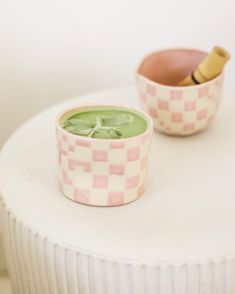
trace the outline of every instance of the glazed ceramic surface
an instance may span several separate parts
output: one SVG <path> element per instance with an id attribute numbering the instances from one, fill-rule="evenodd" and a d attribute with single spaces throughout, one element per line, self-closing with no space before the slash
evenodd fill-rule
<path id="1" fill-rule="evenodd" d="M 152 122 L 151 118 L 138 111 L 131 110 L 147 121 L 147 128 L 145 132 L 137 136 L 120 139 L 98 139 L 75 135 L 64 130 L 61 126 L 60 120 L 64 116 L 68 117 L 78 111 L 89 109 L 92 106 L 85 106 L 66 111 L 60 117 L 57 121 L 57 140 L 59 164 L 59 173 L 60 189 L 62 193 L 72 200 L 78 202 L 89 205 L 102 206 L 113 206 L 126 204 L 138 198 L 144 192 L 146 179 L 148 158 L 152 132 Z M 128 108 L 122 107 L 119 109 L 128 110 Z"/>
<path id="2" fill-rule="evenodd" d="M 166 134 L 183 136 L 192 134 L 200 131 L 208 126 L 212 120 L 218 108 L 221 96 L 222 83 L 223 79 L 223 74 L 210 81 L 200 85 L 181 87 L 173 86 L 184 77 L 192 72 L 206 55 L 204 52 L 186 49 L 175 49 L 157 52 L 145 58 L 139 67 L 136 74 L 136 80 L 142 107 L 152 118 L 156 129 Z"/>

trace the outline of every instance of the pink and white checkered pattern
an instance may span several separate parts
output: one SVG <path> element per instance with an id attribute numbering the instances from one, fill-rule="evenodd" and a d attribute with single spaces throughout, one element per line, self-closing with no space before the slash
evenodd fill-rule
<path id="1" fill-rule="evenodd" d="M 95 139 L 71 135 L 57 126 L 57 139 L 59 166 L 59 172 L 60 188 L 63 194 L 72 200 L 85 204 L 99 206 L 111 206 L 122 205 L 137 199 L 144 191 L 147 169 L 147 163 L 152 131 L 151 123 L 149 129 L 141 135 L 136 137 L 118 140 L 111 140 Z"/>
<path id="2" fill-rule="evenodd" d="M 222 74 L 216 78 L 204 84 L 187 87 L 182 87 L 164 86 L 149 80 L 141 75 L 137 74 L 136 80 L 140 98 L 143 108 L 152 118 L 156 129 L 162 132 L 172 135 L 177 135 L 181 136 L 195 133 L 207 127 L 212 120 L 218 108 L 221 95 L 223 76 Z"/>

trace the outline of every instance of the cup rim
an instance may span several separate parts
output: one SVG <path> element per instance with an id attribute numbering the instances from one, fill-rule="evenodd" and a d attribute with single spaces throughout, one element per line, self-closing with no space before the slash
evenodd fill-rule
<path id="1" fill-rule="evenodd" d="M 168 47 L 170 48 L 161 49 L 153 51 L 147 54 L 143 57 L 134 71 L 134 76 L 137 78 L 141 77 L 143 79 L 154 85 L 157 85 L 158 87 L 167 88 L 172 88 L 181 90 L 184 89 L 189 89 L 197 87 L 197 88 L 205 86 L 211 83 L 215 82 L 222 77 L 223 77 L 224 73 L 224 70 L 217 76 L 210 80 L 206 82 L 199 84 L 192 85 L 186 86 L 166 85 L 165 85 L 149 79 L 145 76 L 139 73 L 139 70 L 142 65 L 145 61 L 146 59 L 155 54 L 160 53 L 171 51 L 182 50 L 187 51 L 191 51 L 208 54 L 208 52 L 207 51 L 195 48 L 185 47 Z"/>
<path id="2" fill-rule="evenodd" d="M 92 141 L 100 141 L 104 140 L 111 143 L 116 142 L 123 142 L 130 141 L 137 138 L 147 135 L 148 133 L 152 134 L 153 132 L 153 121 L 150 115 L 141 110 L 134 108 L 136 107 L 131 107 L 115 104 L 116 105 L 109 104 L 87 103 L 89 104 L 75 105 L 67 108 L 62 111 L 57 115 L 56 120 L 56 128 L 65 135 L 70 136 L 77 139 L 91 142 Z M 139 113 L 143 118 L 144 116 L 147 123 L 147 125 L 146 130 L 142 133 L 139 134 L 135 136 L 125 138 L 117 139 L 111 139 L 93 138 L 74 134 L 67 131 L 62 127 L 60 123 L 60 119 L 68 112 L 77 109 L 81 108 L 98 107 L 102 107 L 100 106 L 104 107 L 121 108 L 131 112 L 132 111 Z"/>

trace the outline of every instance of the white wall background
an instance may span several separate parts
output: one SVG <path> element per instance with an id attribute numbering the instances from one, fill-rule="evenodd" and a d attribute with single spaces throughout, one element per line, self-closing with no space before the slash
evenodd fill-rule
<path id="1" fill-rule="evenodd" d="M 197 47 L 209 50 L 214 44 L 220 44 L 229 49 L 231 53 L 235 52 L 235 31 L 234 27 L 235 5 L 233 0 L 161 0 L 42 0 L 38 1 L 30 0 L 0 0 L 0 145 L 16 126 L 34 113 L 50 104 L 77 94 L 106 87 L 117 86 L 133 82 L 132 73 L 140 59 L 145 53 L 157 48 L 176 46 Z M 231 60 L 228 70 L 235 74 L 235 61 Z M 230 75 L 229 79 L 234 81 L 234 77 Z"/>
<path id="2" fill-rule="evenodd" d="M 154 49 L 173 46 L 179 46 L 196 47 L 209 50 L 216 44 L 224 46 L 235 56 L 235 5 L 234 0 L 137 0 L 21 0 L 0 0 L 0 146 L 10 133 L 24 120 L 35 113 L 51 104 L 75 95 L 102 88 L 129 84 L 133 82 L 133 71 L 142 56 Z M 235 58 L 230 61 L 227 71 L 227 83 L 231 88 L 235 82 Z"/>

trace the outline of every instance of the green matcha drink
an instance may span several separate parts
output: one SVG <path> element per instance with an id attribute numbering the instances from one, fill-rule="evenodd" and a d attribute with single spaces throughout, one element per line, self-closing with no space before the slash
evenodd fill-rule
<path id="1" fill-rule="evenodd" d="M 67 131 L 71 133 L 76 135 L 85 136 L 93 138 L 108 139 L 118 139 L 131 137 L 136 136 L 144 132 L 147 128 L 147 123 L 146 119 L 133 110 L 133 112 L 125 109 L 126 108 L 99 106 L 81 109 L 74 113 L 69 117 L 62 123 L 62 127 Z"/>

